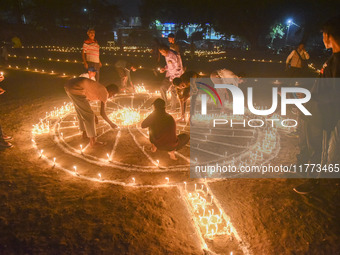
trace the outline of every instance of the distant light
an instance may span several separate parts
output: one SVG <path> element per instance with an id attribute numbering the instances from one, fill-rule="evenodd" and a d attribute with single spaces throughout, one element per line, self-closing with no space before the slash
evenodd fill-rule
<path id="1" fill-rule="evenodd" d="M 87 9 L 85 8 L 82 10 L 85 12 L 87 12 Z"/>
<path id="2" fill-rule="evenodd" d="M 287 22 L 288 25 L 291 25 L 293 23 L 292 19 L 288 19 Z"/>

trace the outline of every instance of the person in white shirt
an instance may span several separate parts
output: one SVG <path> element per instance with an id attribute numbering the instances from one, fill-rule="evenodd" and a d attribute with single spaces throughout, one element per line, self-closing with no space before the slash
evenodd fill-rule
<path id="1" fill-rule="evenodd" d="M 95 78 L 97 71 L 94 67 L 90 67 L 89 66 L 88 71 L 89 72 L 81 74 L 79 77 L 87 78 L 92 80 L 95 81 L 96 81 L 96 78 Z"/>
<path id="2" fill-rule="evenodd" d="M 240 77 L 235 74 L 230 70 L 226 69 L 218 69 L 220 70 L 213 71 L 210 76 L 211 81 L 215 84 L 231 84 L 237 87 L 239 86 L 239 84 L 243 82 L 242 77 Z M 216 90 L 221 98 L 222 101 L 224 105 L 230 101 L 230 97 L 228 92 L 227 89 L 223 88 L 217 88 Z M 225 111 L 224 107 L 221 106 L 222 111 Z"/>
<path id="3" fill-rule="evenodd" d="M 291 77 L 298 77 L 302 75 L 304 65 L 304 61 L 308 60 L 310 57 L 306 50 L 305 51 L 305 47 L 303 43 L 300 43 L 297 49 L 294 49 L 287 58 L 286 61 L 286 70 L 289 70 L 289 73 Z"/>
<path id="4" fill-rule="evenodd" d="M 176 108 L 177 99 L 176 90 L 172 83 L 174 78 L 178 78 L 184 73 L 183 68 L 181 57 L 179 54 L 174 51 L 169 49 L 169 47 L 165 45 L 161 45 L 159 48 L 159 53 L 165 57 L 166 65 L 165 67 L 160 69 L 161 74 L 162 73 L 166 72 L 166 76 L 165 74 L 166 79 L 163 81 L 160 89 L 162 98 L 166 103 L 167 101 L 167 92 L 170 88 L 171 94 L 171 110 L 175 110 Z"/>

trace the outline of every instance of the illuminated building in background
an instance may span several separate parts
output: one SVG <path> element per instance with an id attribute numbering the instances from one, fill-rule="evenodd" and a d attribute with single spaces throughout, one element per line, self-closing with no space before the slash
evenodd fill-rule
<path id="1" fill-rule="evenodd" d="M 166 38 L 170 33 L 174 33 L 174 35 L 178 29 L 179 31 L 179 25 L 175 23 L 161 23 L 160 21 L 156 20 L 153 24 L 161 33 L 162 37 Z M 216 32 L 210 25 L 211 24 L 207 24 L 205 25 L 209 28 L 204 32 L 203 37 L 203 39 L 218 40 L 219 40 L 224 36 L 221 34 Z M 188 24 L 182 28 L 186 33 L 189 38 L 194 32 L 201 31 L 200 25 L 196 24 Z"/>

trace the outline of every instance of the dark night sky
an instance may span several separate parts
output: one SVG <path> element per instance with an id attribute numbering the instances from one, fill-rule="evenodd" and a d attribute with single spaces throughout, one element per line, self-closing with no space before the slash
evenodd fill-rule
<path id="1" fill-rule="evenodd" d="M 139 16 L 139 12 L 138 8 L 140 1 L 141 0 L 109 0 L 109 2 L 111 2 L 119 6 L 124 16 Z"/>

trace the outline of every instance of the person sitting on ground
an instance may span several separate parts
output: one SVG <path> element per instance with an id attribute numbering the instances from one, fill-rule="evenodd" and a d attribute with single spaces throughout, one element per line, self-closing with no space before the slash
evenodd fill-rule
<path id="1" fill-rule="evenodd" d="M 72 101 L 74 105 L 77 115 L 79 124 L 79 128 L 83 133 L 83 138 L 89 137 L 91 146 L 99 145 L 103 144 L 96 140 L 95 114 L 91 108 L 89 101 L 101 101 L 100 114 L 107 123 L 114 129 L 117 127 L 107 116 L 105 110 L 107 100 L 111 97 L 118 93 L 119 89 L 115 84 L 112 84 L 107 87 L 99 83 L 83 77 L 79 77 L 69 80 L 64 86 L 65 90 L 67 94 Z"/>
<path id="2" fill-rule="evenodd" d="M 199 78 L 199 75 L 195 72 L 191 71 L 187 71 L 178 78 L 175 78 L 173 81 L 174 86 L 176 87 L 176 91 L 180 102 L 181 112 L 181 117 L 176 121 L 185 121 L 185 114 L 186 110 L 187 102 L 191 95 L 191 99 L 190 118 L 194 115 L 195 111 L 195 110 L 196 99 L 198 91 L 195 81 L 196 78 Z M 192 78 L 192 83 L 191 81 Z"/>
<path id="3" fill-rule="evenodd" d="M 121 80 L 121 89 L 126 90 L 132 92 L 134 92 L 134 86 L 131 79 L 131 71 L 135 72 L 137 69 L 134 64 L 131 63 L 124 60 L 119 60 L 115 63 L 115 67 Z"/>
<path id="4" fill-rule="evenodd" d="M 190 138 L 188 134 L 179 134 L 177 137 L 176 130 L 176 123 L 173 117 L 165 111 L 165 101 L 159 98 L 153 102 L 154 111 L 142 122 L 141 127 L 144 128 L 149 128 L 149 138 L 152 145 L 152 152 L 156 152 L 158 148 L 158 150 L 164 151 L 168 151 L 169 156 L 173 160 L 177 160 L 175 155 L 175 151 L 179 150 L 188 143 Z"/>
<path id="5" fill-rule="evenodd" d="M 89 66 L 88 71 L 89 72 L 81 74 L 79 77 L 87 78 L 92 80 L 95 81 L 96 81 L 96 78 L 95 78 L 97 71 L 94 67 L 90 67 Z"/>
<path id="6" fill-rule="evenodd" d="M 0 124 L 0 149 L 2 149 L 9 148 L 13 146 L 12 144 L 7 141 L 12 139 L 12 137 L 5 135 L 2 130 L 1 125 Z M 3 74 L 1 72 L 0 77 L 0 81 L 1 83 L 4 79 L 5 78 Z M 5 91 L 5 90 L 0 87 L 0 95 L 6 92 Z"/>

